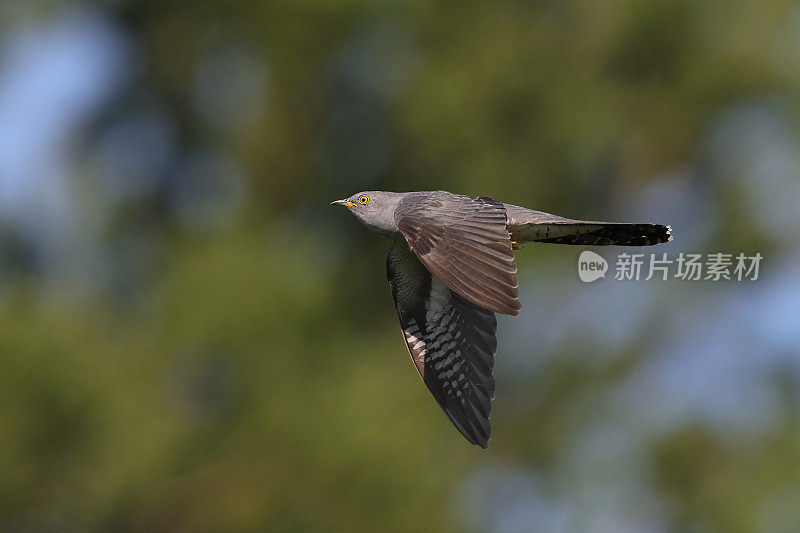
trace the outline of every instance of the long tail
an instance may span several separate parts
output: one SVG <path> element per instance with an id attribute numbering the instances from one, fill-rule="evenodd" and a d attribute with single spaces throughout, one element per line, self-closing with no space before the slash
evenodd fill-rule
<path id="1" fill-rule="evenodd" d="M 647 246 L 667 242 L 673 239 L 671 227 L 666 225 L 606 222 L 573 220 L 546 213 L 507 204 L 508 226 L 512 242 L 516 246 L 529 242 L 537 242 L 572 245 L 595 246 L 613 245 L 624 246 Z"/>
<path id="2" fill-rule="evenodd" d="M 667 242 L 673 239 L 670 226 L 653 224 L 609 223 L 577 222 L 570 224 L 552 224 L 539 227 L 541 237 L 530 239 L 531 242 L 538 242 L 559 244 L 593 246 L 615 245 L 622 246 L 647 246 Z"/>

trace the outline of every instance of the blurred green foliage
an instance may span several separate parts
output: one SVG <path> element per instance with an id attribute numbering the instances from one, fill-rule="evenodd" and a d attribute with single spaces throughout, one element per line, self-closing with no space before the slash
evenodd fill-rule
<path id="1" fill-rule="evenodd" d="M 247 196 L 241 211 L 223 227 L 197 230 L 163 214 L 156 199 L 114 207 L 103 240 L 110 247 L 140 219 L 160 244 L 151 271 L 135 284 L 120 278 L 119 292 L 99 284 L 54 288 L 32 272 L 5 272 L 0 310 L 0 472 L 0 528 L 8 530 L 365 531 L 462 531 L 457 487 L 473 468 L 499 460 L 539 471 L 545 481 L 553 479 L 554 462 L 578 428 L 609 415 L 597 403 L 647 352 L 648 346 L 630 346 L 615 365 L 590 369 L 570 359 L 550 360 L 533 381 L 501 383 L 495 408 L 495 436 L 487 453 L 467 445 L 445 420 L 421 383 L 403 348 L 383 270 L 385 244 L 326 203 L 361 189 L 450 189 L 588 219 L 610 218 L 620 213 L 620 198 L 630 190 L 640 190 L 676 168 L 702 164 L 703 144 L 714 117 L 732 103 L 762 94 L 781 96 L 797 108 L 796 21 L 796 2 L 651 1 L 555 2 L 369 2 L 311 1 L 88 2 L 82 8 L 100 11 L 123 26 L 140 53 L 131 89 L 110 104 L 108 114 L 138 98 L 155 98 L 174 116 L 182 148 L 225 146 L 245 168 Z M 753 531 L 763 526 L 756 503 L 780 487 L 799 483 L 797 413 L 789 412 L 779 429 L 756 442 L 726 443 L 702 426 L 680 428 L 653 448 L 649 479 L 664 498 L 675 531 Z M 263 118 L 229 129 L 210 127 L 192 103 L 197 64 L 215 39 L 240 43 L 267 67 L 267 108 Z M 544 278 L 572 264 L 572 252 L 528 246 L 518 262 Z M 702 178 L 699 185 L 723 205 L 718 222 L 739 217 L 737 193 Z M 760 237 L 740 220 L 742 231 L 721 241 L 742 248 Z M 31 21 L 60 16 L 55 8 L 29 14 Z M 502 337 L 497 366 L 504 365 Z"/>

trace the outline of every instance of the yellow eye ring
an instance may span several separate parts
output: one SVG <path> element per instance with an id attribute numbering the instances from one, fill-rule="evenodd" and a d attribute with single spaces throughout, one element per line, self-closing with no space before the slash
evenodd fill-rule
<path id="1" fill-rule="evenodd" d="M 357 200 L 359 204 L 364 205 L 368 203 L 369 203 L 370 199 L 367 195 L 360 195 Z"/>

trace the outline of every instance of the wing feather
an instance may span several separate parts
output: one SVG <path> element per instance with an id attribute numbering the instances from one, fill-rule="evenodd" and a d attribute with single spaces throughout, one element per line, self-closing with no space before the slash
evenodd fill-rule
<path id="1" fill-rule="evenodd" d="M 408 350 L 424 382 L 453 425 L 472 443 L 485 448 L 492 433 L 489 420 L 495 387 L 492 371 L 497 345 L 495 315 L 462 297 L 432 275 L 403 241 L 394 241 L 387 258 L 387 275 Z"/>
<path id="2" fill-rule="evenodd" d="M 395 210 L 395 221 L 410 247 L 428 270 L 450 289 L 472 303 L 490 311 L 513 315 L 517 315 L 519 310 L 517 272 L 510 238 L 506 226 L 506 214 L 504 205 L 490 198 L 456 195 L 442 191 L 410 194 L 403 199 Z"/>

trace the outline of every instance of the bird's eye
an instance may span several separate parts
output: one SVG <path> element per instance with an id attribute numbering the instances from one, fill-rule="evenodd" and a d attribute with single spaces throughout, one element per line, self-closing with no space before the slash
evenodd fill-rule
<path id="1" fill-rule="evenodd" d="M 369 203 L 370 199 L 367 195 L 360 195 L 357 200 L 359 204 L 363 205 Z"/>

